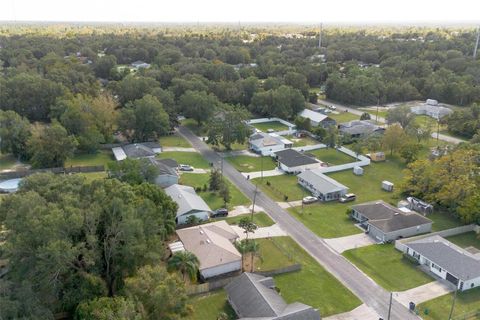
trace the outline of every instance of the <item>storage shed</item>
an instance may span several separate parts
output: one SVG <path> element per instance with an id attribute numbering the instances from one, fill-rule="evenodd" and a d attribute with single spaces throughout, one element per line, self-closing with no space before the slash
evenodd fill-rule
<path id="1" fill-rule="evenodd" d="M 363 168 L 359 166 L 355 166 L 353 169 L 353 173 L 358 176 L 361 175 L 363 175 L 364 171 L 364 169 Z"/>
<path id="2" fill-rule="evenodd" d="M 391 182 L 385 180 L 383 181 L 382 182 L 382 189 L 389 192 L 392 192 L 394 188 L 394 184 Z"/>

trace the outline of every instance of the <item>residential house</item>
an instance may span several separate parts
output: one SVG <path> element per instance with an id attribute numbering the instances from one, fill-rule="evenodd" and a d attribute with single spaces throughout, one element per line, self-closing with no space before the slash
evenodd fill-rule
<path id="1" fill-rule="evenodd" d="M 324 114 L 310 110 L 311 109 L 304 109 L 297 115 L 303 118 L 307 118 L 310 119 L 310 122 L 312 126 L 316 127 L 320 126 L 324 128 L 326 128 L 330 126 L 335 126 L 337 122 L 333 119 Z"/>
<path id="2" fill-rule="evenodd" d="M 321 201 L 329 201 L 338 200 L 342 196 L 346 194 L 348 190 L 348 188 L 335 180 L 318 171 L 318 168 L 313 170 L 308 170 L 304 171 L 297 176 L 298 182 L 299 184 L 311 192 L 313 196 L 317 197 Z"/>
<path id="3" fill-rule="evenodd" d="M 156 167 L 158 171 L 158 175 L 155 179 L 155 184 L 163 188 L 166 188 L 179 182 L 179 175 L 177 171 L 178 163 L 173 159 L 160 159 L 148 158 L 151 164 L 152 164 Z"/>
<path id="4" fill-rule="evenodd" d="M 203 221 L 208 220 L 210 215 L 212 211 L 206 203 L 201 197 L 197 195 L 193 187 L 183 185 L 175 184 L 168 187 L 164 190 L 166 194 L 170 196 L 178 205 L 176 217 L 176 222 L 178 225 L 187 223 L 187 217 L 194 216 Z"/>
<path id="5" fill-rule="evenodd" d="M 242 265 L 242 256 L 233 244 L 238 238 L 237 234 L 224 220 L 215 222 L 177 230 L 176 232 L 182 245 L 175 243 L 170 245 L 172 252 L 185 250 L 194 254 L 198 259 L 200 264 L 199 269 L 200 275 L 202 279 L 206 279 L 232 273 L 241 271 Z"/>
<path id="6" fill-rule="evenodd" d="M 116 160 L 119 161 L 123 160 L 127 158 L 137 159 L 144 158 L 154 158 L 156 154 L 163 152 L 161 146 L 156 142 L 144 142 L 142 143 L 134 143 L 112 148 L 112 151 Z"/>
<path id="7" fill-rule="evenodd" d="M 313 169 L 320 168 L 322 163 L 313 157 L 299 152 L 295 150 L 291 149 L 286 149 L 281 151 L 275 152 L 276 160 L 277 158 L 278 168 L 285 172 L 290 173 L 299 173 L 303 171 Z"/>
<path id="8" fill-rule="evenodd" d="M 256 320 L 321 320 L 319 312 L 312 307 L 298 302 L 287 304 L 275 289 L 275 283 L 273 278 L 251 273 L 244 273 L 225 286 L 229 303 L 240 320 Z"/>
<path id="9" fill-rule="evenodd" d="M 421 105 L 411 107 L 411 112 L 418 115 L 425 115 L 433 118 L 437 120 L 438 120 L 443 117 L 448 115 L 454 111 L 449 108 L 440 106 L 426 103 Z"/>
<path id="10" fill-rule="evenodd" d="M 381 200 L 379 200 L 352 206 L 352 211 L 351 215 L 354 220 L 358 221 L 361 225 L 371 237 L 380 242 L 389 242 L 400 238 L 404 238 L 426 233 L 431 232 L 432 224 L 431 220 L 407 208 L 397 208 Z"/>
<path id="11" fill-rule="evenodd" d="M 262 155 L 272 155 L 276 152 L 285 149 L 293 147 L 293 142 L 276 134 L 272 133 L 257 132 L 250 136 L 249 141 L 249 148 L 253 151 Z"/>
<path id="12" fill-rule="evenodd" d="M 338 128 L 340 133 L 344 136 L 348 137 L 352 139 L 356 139 L 368 136 L 372 134 L 384 134 L 385 129 L 375 124 L 370 120 L 355 120 L 348 122 L 339 124 Z"/>
<path id="13" fill-rule="evenodd" d="M 480 254 L 476 249 L 476 255 L 465 249 L 461 248 L 438 235 L 436 235 L 405 243 L 403 249 L 405 253 L 417 260 L 422 265 L 426 267 L 428 271 L 443 279 L 444 279 L 455 285 L 458 290 L 463 291 L 471 289 L 480 286 Z"/>
<path id="14" fill-rule="evenodd" d="M 141 68 L 149 68 L 150 66 L 151 65 L 143 61 L 136 61 L 132 63 L 131 62 L 131 66 L 134 68 L 140 69 Z"/>

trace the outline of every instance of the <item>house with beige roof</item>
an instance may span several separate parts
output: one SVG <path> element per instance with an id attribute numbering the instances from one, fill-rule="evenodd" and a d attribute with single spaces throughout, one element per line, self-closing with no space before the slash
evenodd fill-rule
<path id="1" fill-rule="evenodd" d="M 215 222 L 177 230 L 176 232 L 183 247 L 183 250 L 178 244 L 171 244 L 171 252 L 185 250 L 191 252 L 199 259 L 200 264 L 199 271 L 202 279 L 208 279 L 210 278 L 241 271 L 242 265 L 242 256 L 233 244 L 238 238 L 237 234 L 224 220 Z"/>

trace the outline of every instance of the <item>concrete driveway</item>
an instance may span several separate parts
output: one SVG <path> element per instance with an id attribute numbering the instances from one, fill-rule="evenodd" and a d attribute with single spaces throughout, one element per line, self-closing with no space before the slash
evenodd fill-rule
<path id="1" fill-rule="evenodd" d="M 249 239 L 253 239 L 268 238 L 272 237 L 285 236 L 287 235 L 285 231 L 277 224 L 274 224 L 274 225 L 267 227 L 258 228 L 254 233 L 250 233 L 249 235 Z M 238 235 L 240 239 L 241 240 L 246 238 L 246 234 L 245 234 L 243 229 L 235 225 L 230 225 L 233 229 Z"/>
<path id="2" fill-rule="evenodd" d="M 235 206 L 233 210 L 229 211 L 228 217 L 232 217 L 240 215 L 250 214 L 252 210 L 252 205 L 248 206 Z M 254 212 L 256 213 L 260 212 L 264 212 L 264 209 L 261 207 L 257 205 L 256 204 Z"/>
<path id="3" fill-rule="evenodd" d="M 348 236 L 338 238 L 324 239 L 327 244 L 338 253 L 341 253 L 347 250 L 358 248 L 371 245 L 376 244 L 376 241 L 368 235 L 364 233 Z"/>
<path id="4" fill-rule="evenodd" d="M 444 295 L 454 291 L 454 287 L 448 284 L 448 283 L 437 280 L 427 284 L 408 290 L 402 292 L 398 292 L 394 293 L 394 299 L 401 303 L 404 306 L 408 307 L 410 302 L 413 302 L 417 305 L 424 302 Z"/>
<path id="5" fill-rule="evenodd" d="M 198 152 L 197 150 L 193 148 L 181 147 L 162 147 L 162 152 L 168 152 L 172 151 L 177 152 Z"/>
<path id="6" fill-rule="evenodd" d="M 347 312 L 327 317 L 321 319 L 328 320 L 378 320 L 379 318 L 378 314 L 371 308 L 370 308 L 364 304 L 363 304 L 349 312 Z"/>
<path id="7" fill-rule="evenodd" d="M 285 172 L 277 168 L 274 168 L 276 169 L 263 171 L 263 177 L 276 176 L 285 174 Z M 259 178 L 262 176 L 262 172 L 260 171 L 256 171 L 258 172 L 243 172 L 241 173 L 246 179 L 248 175 L 250 178 L 251 179 Z"/>

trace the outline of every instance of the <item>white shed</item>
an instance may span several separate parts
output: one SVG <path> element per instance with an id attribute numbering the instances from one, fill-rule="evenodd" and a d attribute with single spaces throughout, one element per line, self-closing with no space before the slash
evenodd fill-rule
<path id="1" fill-rule="evenodd" d="M 382 182 L 382 189 L 389 192 L 392 192 L 394 187 L 394 184 L 391 182 L 385 180 L 383 181 Z"/>
<path id="2" fill-rule="evenodd" d="M 355 166 L 353 169 L 353 173 L 358 176 L 361 175 L 363 175 L 364 171 L 364 169 L 363 168 L 359 166 Z"/>

